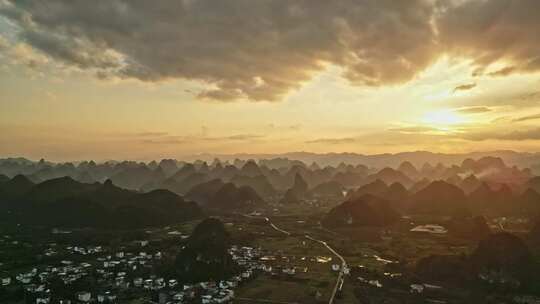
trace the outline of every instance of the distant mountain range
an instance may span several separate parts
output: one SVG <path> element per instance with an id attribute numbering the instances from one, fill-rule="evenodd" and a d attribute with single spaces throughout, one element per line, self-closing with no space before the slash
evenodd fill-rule
<path id="1" fill-rule="evenodd" d="M 230 182 L 239 187 L 248 186 L 256 190 L 261 197 L 273 196 L 279 192 L 291 188 L 297 175 L 301 176 L 310 188 L 329 181 L 335 181 L 347 188 L 356 187 L 372 182 L 378 179 L 388 184 L 399 183 L 408 189 L 423 179 L 432 180 L 444 180 L 454 184 L 469 183 L 468 178 L 483 180 L 499 184 L 522 185 L 535 175 L 532 169 L 508 165 L 503 158 L 487 156 L 476 159 L 466 158 L 459 163 L 450 165 L 430 162 L 430 157 L 425 157 L 419 165 L 407 160 L 394 164 L 392 160 L 381 166 L 372 166 L 363 163 L 357 164 L 341 162 L 336 165 L 324 165 L 314 162 L 310 164 L 295 160 L 282 159 L 246 160 L 236 159 L 232 162 L 215 159 L 210 163 L 200 160 L 190 163 L 170 159 L 147 163 L 130 161 L 97 163 L 93 161 L 84 161 L 76 164 L 70 163 L 54 163 L 43 160 L 35 162 L 19 158 L 0 159 L 0 174 L 5 175 L 4 179 L 20 174 L 27 176 L 34 183 L 65 176 L 69 176 L 78 181 L 87 183 L 102 182 L 108 179 L 120 187 L 136 190 L 168 189 L 178 194 L 184 194 L 194 186 L 217 178 L 225 182 Z M 478 185 L 471 185 L 471 189 L 464 189 L 468 194 Z"/>
<path id="2" fill-rule="evenodd" d="M 501 157 L 485 156 L 477 159 L 467 158 L 456 164 L 430 163 L 429 158 L 443 154 L 421 154 L 426 152 L 416 152 L 408 155 L 425 155 L 424 161 L 405 160 L 392 166 L 374 167 L 369 165 L 340 162 L 336 165 L 325 165 L 315 162 L 308 163 L 283 158 L 254 160 L 235 159 L 231 161 L 214 159 L 210 162 L 199 160 L 190 163 L 169 159 L 147 163 L 129 161 L 97 163 L 93 161 L 84 161 L 76 164 L 68 163 L 54 163 L 43 160 L 35 162 L 20 158 L 0 159 L 0 204 L 25 201 L 35 205 L 45 199 L 46 203 L 61 206 L 68 197 L 72 201 L 99 201 L 108 213 L 121 212 L 108 207 L 117 205 L 107 203 L 110 197 L 103 195 L 103 188 L 117 187 L 116 193 L 126 193 L 113 201 L 132 201 L 136 198 L 159 201 L 158 197 L 166 197 L 176 202 L 183 198 L 197 203 L 197 207 L 219 212 L 248 212 L 267 207 L 269 202 L 273 204 L 300 204 L 316 200 L 329 204 L 333 207 L 342 202 L 356 201 L 368 195 L 384 200 L 393 211 L 403 214 L 416 213 L 420 214 L 445 215 L 465 214 L 488 216 L 504 216 L 508 215 L 535 216 L 540 214 L 540 179 L 531 169 L 508 165 Z M 389 155 L 391 164 L 398 155 Z M 80 203 L 81 206 L 98 206 Z"/>
<path id="3" fill-rule="evenodd" d="M 408 161 L 417 167 L 421 167 L 425 163 L 429 163 L 434 165 L 440 163 L 447 166 L 460 164 L 464 160 L 468 158 L 473 159 L 477 159 L 489 156 L 500 158 L 506 163 L 512 166 L 517 166 L 523 168 L 530 168 L 540 173 L 540 153 L 519 152 L 508 150 L 497 150 L 493 151 L 462 153 L 437 153 L 426 151 L 416 151 L 410 152 L 375 154 L 371 155 L 355 153 L 326 153 L 294 152 L 279 154 L 199 154 L 186 157 L 183 160 L 190 161 L 202 160 L 205 161 L 211 161 L 216 158 L 225 161 L 233 161 L 236 159 L 245 160 L 252 159 L 259 160 L 263 159 L 280 163 L 281 159 L 296 160 L 309 164 L 314 162 L 322 166 L 336 166 L 341 163 L 350 164 L 363 164 L 370 167 L 382 168 L 386 166 L 396 168 L 403 162 Z"/>

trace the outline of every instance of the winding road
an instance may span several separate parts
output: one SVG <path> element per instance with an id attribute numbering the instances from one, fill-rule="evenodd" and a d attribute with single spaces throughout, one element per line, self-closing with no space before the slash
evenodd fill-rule
<path id="1" fill-rule="evenodd" d="M 324 241 L 316 239 L 306 234 L 305 237 L 310 240 L 321 244 L 325 247 L 334 255 L 341 261 L 341 265 L 337 280 L 331 295 L 329 299 L 329 304 L 333 304 L 337 293 L 339 289 L 340 289 L 344 282 L 344 272 L 347 266 L 345 259 L 336 251 Z M 282 229 L 278 227 L 267 217 L 260 217 L 243 214 L 243 216 L 251 218 L 256 218 L 263 219 L 275 230 L 288 236 L 290 236 L 291 232 Z"/>
<path id="2" fill-rule="evenodd" d="M 343 284 L 344 282 L 344 273 L 345 269 L 347 266 L 345 259 L 337 252 L 324 241 L 318 240 L 308 235 L 305 235 L 306 238 L 315 242 L 317 242 L 323 245 L 324 246 L 337 257 L 340 259 L 341 263 L 340 271 L 335 285 L 330 298 L 329 300 L 329 304 L 333 304 L 337 292 Z"/>
<path id="3" fill-rule="evenodd" d="M 289 236 L 291 235 L 291 233 L 282 229 L 281 229 L 272 223 L 268 217 L 263 218 L 265 219 L 268 224 L 269 222 L 269 224 L 273 229 L 277 231 L 285 234 Z"/>
<path id="4" fill-rule="evenodd" d="M 255 216 L 247 214 L 241 214 L 242 216 L 250 218 L 259 219 L 263 219 L 275 230 L 288 236 L 292 235 L 291 234 L 291 233 L 282 229 L 281 229 L 272 223 L 268 217 L 263 217 Z"/>

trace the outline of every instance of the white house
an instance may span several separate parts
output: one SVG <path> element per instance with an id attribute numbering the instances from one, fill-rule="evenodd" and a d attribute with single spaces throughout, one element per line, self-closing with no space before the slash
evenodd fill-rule
<path id="1" fill-rule="evenodd" d="M 40 297 L 36 298 L 36 304 L 49 304 L 50 302 L 50 297 Z"/>
<path id="2" fill-rule="evenodd" d="M 139 287 L 142 285 L 143 281 L 143 279 L 139 277 L 140 278 L 137 278 L 133 279 L 133 282 L 134 286 Z"/>
<path id="3" fill-rule="evenodd" d="M 201 298 L 201 303 L 204 304 L 208 304 L 212 303 L 213 299 L 211 295 L 203 295 Z"/>
<path id="4" fill-rule="evenodd" d="M 294 267 L 290 267 L 292 268 L 285 268 L 281 271 L 284 273 L 290 275 L 294 275 L 295 273 L 296 272 Z"/>
<path id="5" fill-rule="evenodd" d="M 6 286 L 11 284 L 11 277 L 3 277 L 1 280 L 2 286 Z"/>
<path id="6" fill-rule="evenodd" d="M 174 293 L 173 300 L 178 301 L 182 301 L 184 298 L 184 294 L 182 293 L 176 293 L 175 295 Z"/>
<path id="7" fill-rule="evenodd" d="M 410 292 L 413 293 L 422 293 L 424 289 L 424 286 L 421 284 L 411 284 L 410 287 Z"/>
<path id="8" fill-rule="evenodd" d="M 77 293 L 77 299 L 82 302 L 89 302 L 91 299 L 91 293 L 89 292 L 84 291 Z"/>

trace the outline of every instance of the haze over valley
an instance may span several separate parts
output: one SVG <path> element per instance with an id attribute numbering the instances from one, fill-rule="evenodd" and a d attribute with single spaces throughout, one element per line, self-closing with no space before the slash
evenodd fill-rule
<path id="1" fill-rule="evenodd" d="M 222 301 L 256 302 L 261 292 L 272 301 L 285 300 L 346 303 L 393 300 L 414 303 L 430 300 L 460 302 L 472 297 L 483 298 L 488 291 L 493 299 L 514 301 L 534 295 L 536 275 L 535 252 L 539 248 L 540 180 L 533 169 L 508 164 L 500 157 L 463 158 L 470 155 L 449 155 L 418 152 L 393 155 L 319 154 L 299 153 L 286 155 L 320 160 L 328 165 L 288 158 L 246 159 L 181 161 L 173 159 L 145 162 L 124 161 L 61 163 L 14 158 L 0 159 L 0 219 L 7 234 L 3 237 L 4 257 L 19 251 L 20 241 L 12 241 L 12 233 L 39 255 L 25 254 L 14 263 L 4 264 L 7 281 L 21 263 L 54 263 L 56 257 L 83 254 L 90 270 L 74 276 L 45 269 L 45 274 L 63 279 L 63 284 L 48 292 L 33 291 L 21 276 L 3 285 L 4 299 L 18 299 L 14 291 L 23 286 L 28 297 L 65 295 L 65 300 L 78 299 L 78 293 L 69 293 L 74 289 L 84 289 L 85 295 L 97 293 L 101 299 L 112 293 L 112 301 L 159 297 L 168 297 L 190 303 L 198 301 L 197 293 Z M 514 163 L 535 161 L 537 155 L 502 151 Z M 123 271 L 113 283 L 104 274 L 113 271 L 99 267 L 104 264 Z M 147 250 L 155 251 L 149 265 L 134 266 Z M 298 285 L 298 292 L 283 295 L 278 285 Z M 127 264 L 105 255 L 116 252 L 117 257 L 125 255 L 124 249 L 132 256 Z M 217 295 L 214 287 L 191 285 L 200 282 L 220 282 Z M 374 164 L 402 162 L 395 166 L 362 165 L 361 160 Z M 442 162 L 417 164 L 423 158 L 438 159 Z M 496 286 L 507 291 L 500 294 L 489 291 Z M 176 288 L 180 281 L 185 286 L 183 292 Z M 158 279 L 138 280 L 149 275 Z M 142 242 L 147 249 L 137 249 Z M 318 275 L 323 270 L 329 277 Z M 49 280 L 39 278 L 46 285 Z"/>
<path id="2" fill-rule="evenodd" d="M 287 0 L 162 0 L 156 1 L 0 0 L 0 303 L 19 304 L 219 304 L 422 304 L 538 304 L 540 297 L 540 0 Z"/>

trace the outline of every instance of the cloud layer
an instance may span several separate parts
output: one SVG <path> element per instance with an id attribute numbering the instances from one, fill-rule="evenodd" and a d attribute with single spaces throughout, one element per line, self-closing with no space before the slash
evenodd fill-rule
<path id="1" fill-rule="evenodd" d="M 458 5 L 452 6 L 444 9 L 437 22 L 440 43 L 444 46 L 446 51 L 472 59 L 477 69 L 477 74 L 486 74 L 490 76 L 505 76 L 513 73 L 524 72 L 536 72 L 540 70 L 540 20 L 537 15 L 540 10 L 540 1 L 532 0 L 471 0 L 467 1 L 460 1 Z M 504 66 L 496 68 L 492 66 L 497 64 Z"/>
<path id="2" fill-rule="evenodd" d="M 533 0 L 479 0 L 461 1 L 455 6 L 428 0 L 395 1 L 389 0 L 346 0 L 342 1 L 310 0 L 278 1 L 225 0 L 221 1 L 204 0 L 160 1 L 158 5 L 151 1 L 70 1 L 66 0 L 0 2 L 0 13 L 18 26 L 17 40 L 64 64 L 95 72 L 99 78 L 132 78 L 149 82 L 182 79 L 201 81 L 208 84 L 208 89 L 197 93 L 200 98 L 227 101 L 243 99 L 254 101 L 279 101 L 330 64 L 342 67 L 344 77 L 353 84 L 375 86 L 404 83 L 412 79 L 442 55 L 449 53 L 472 58 L 480 73 L 502 60 L 508 65 L 490 73 L 496 77 L 517 72 L 532 72 L 540 69 L 540 23 L 534 12 L 540 10 L 540 2 Z"/>

